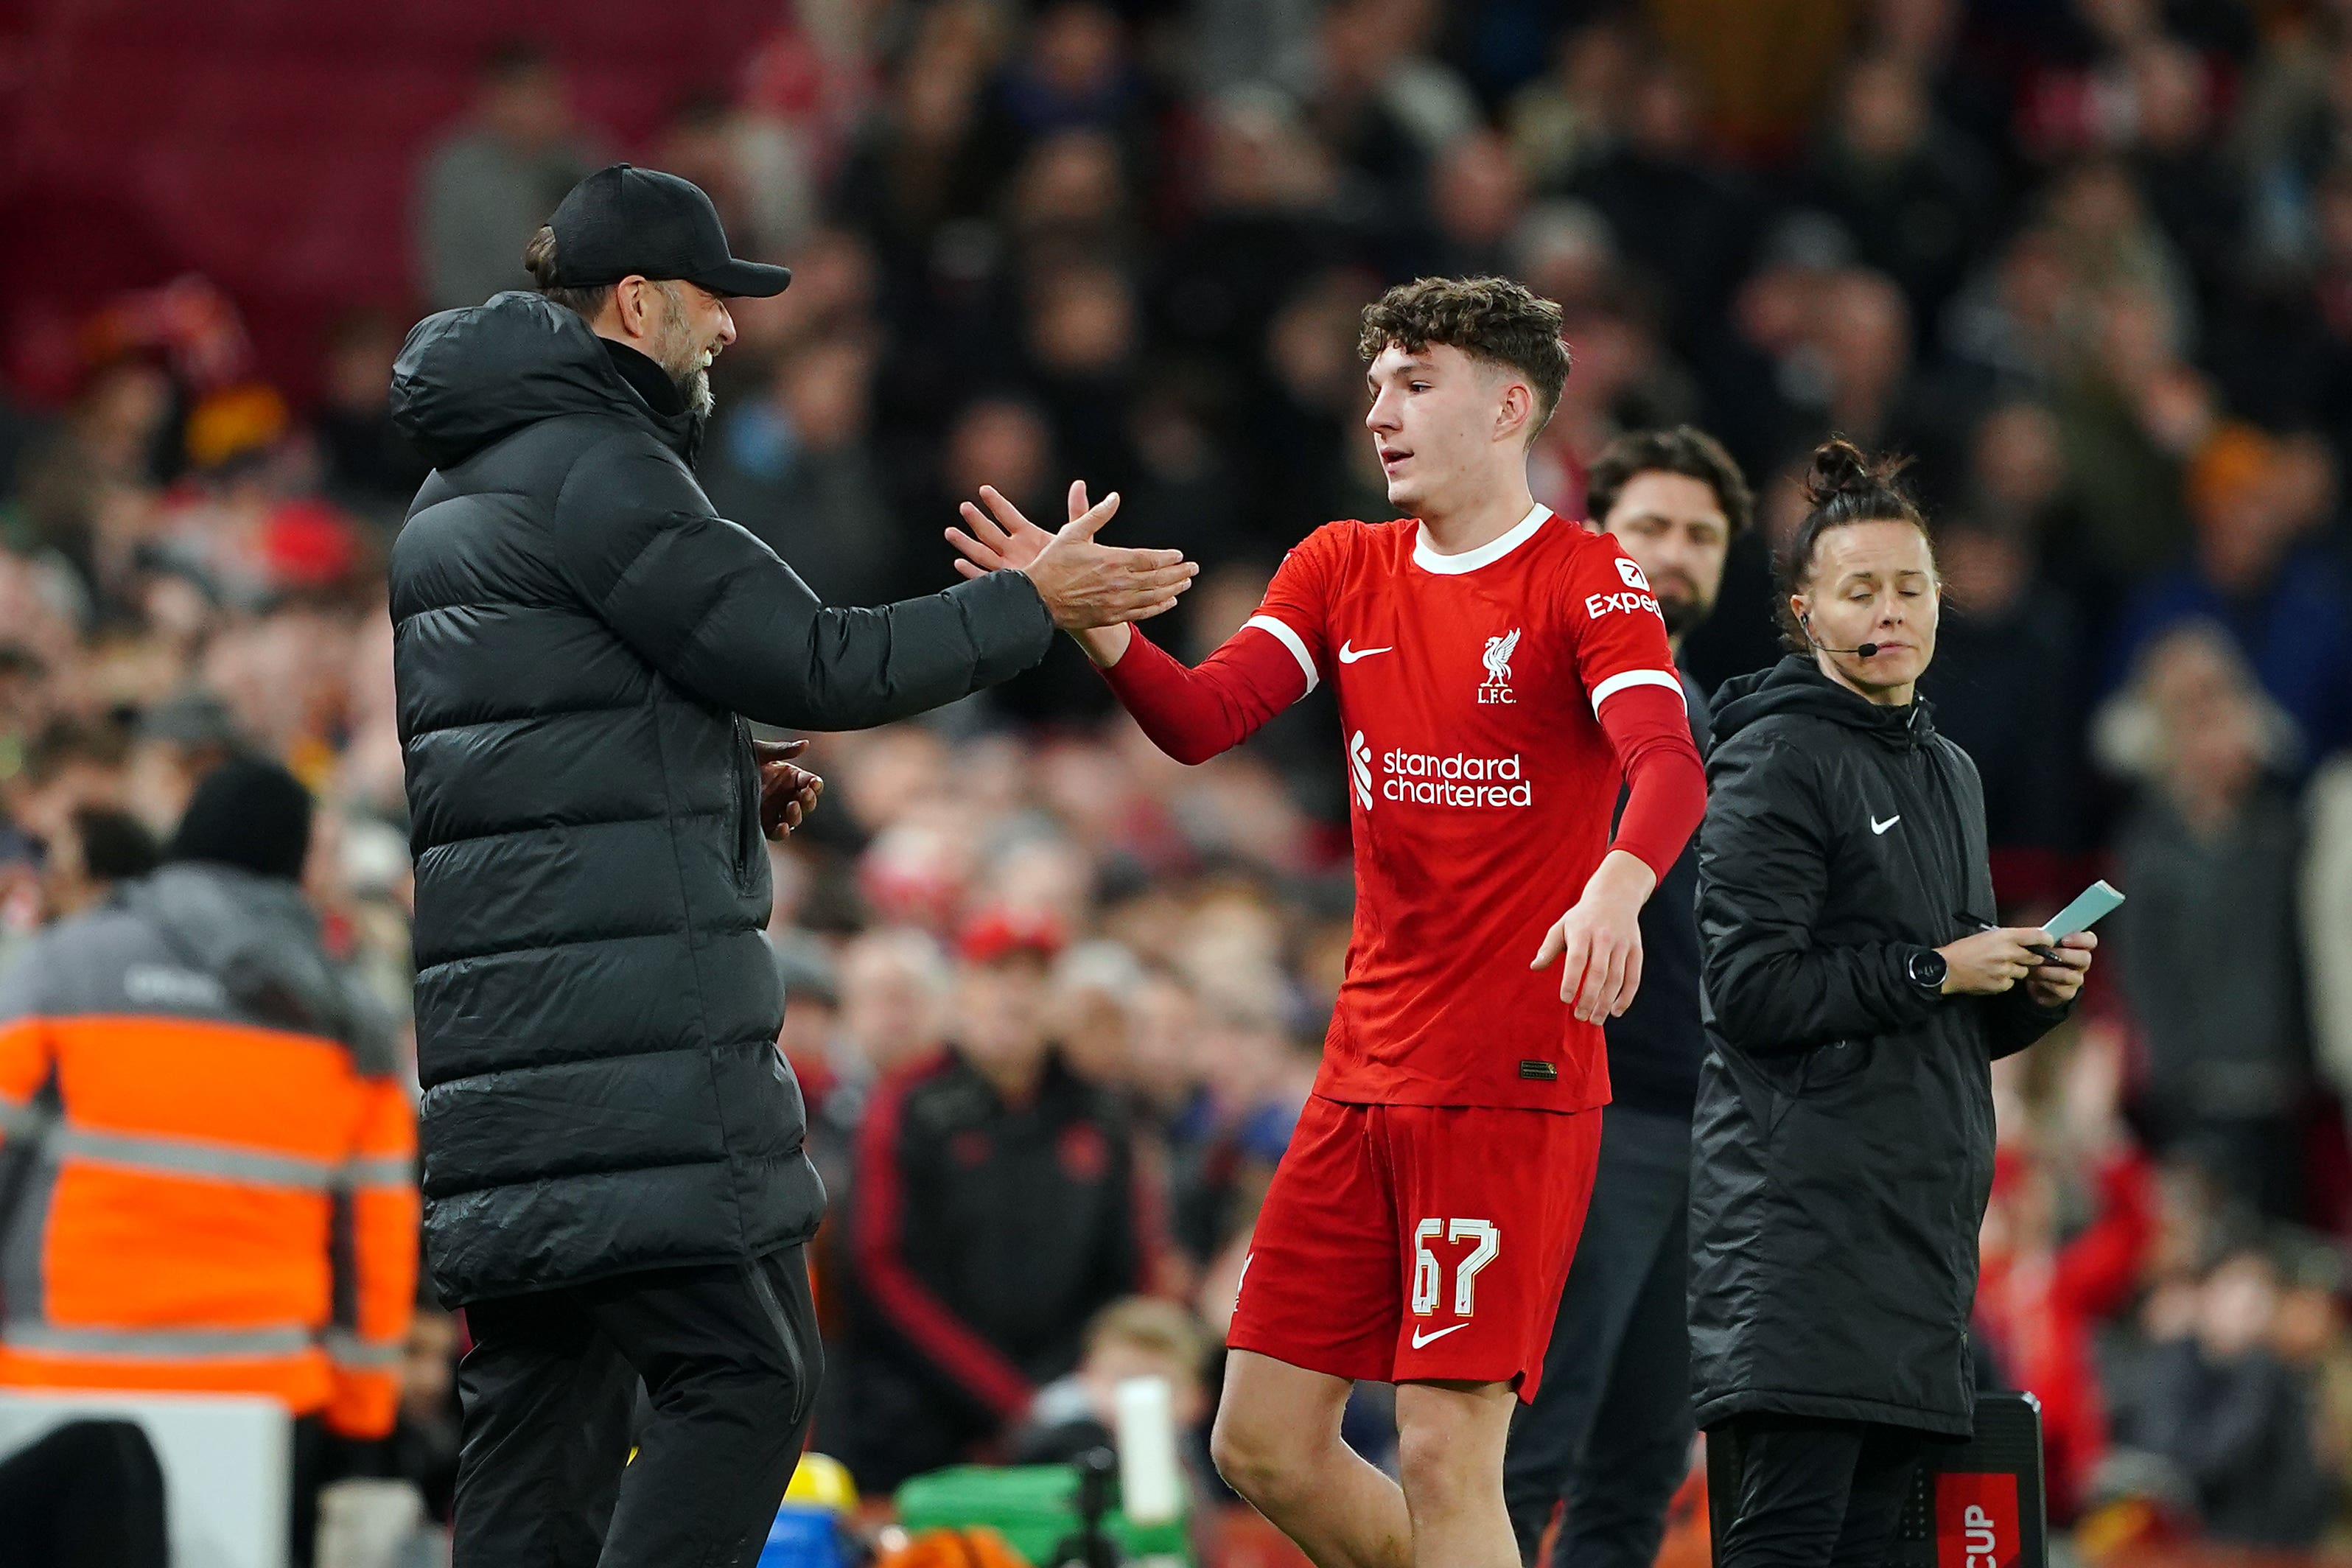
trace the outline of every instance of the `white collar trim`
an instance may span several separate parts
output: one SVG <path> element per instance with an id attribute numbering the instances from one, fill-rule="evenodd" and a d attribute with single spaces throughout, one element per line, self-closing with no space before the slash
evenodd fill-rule
<path id="1" fill-rule="evenodd" d="M 1440 574 L 1461 574 L 1475 571 L 1503 558 L 1535 534 L 1554 513 L 1542 503 L 1538 501 L 1525 518 L 1504 534 L 1473 550 L 1454 554 L 1441 553 L 1432 548 L 1425 524 L 1418 525 L 1413 551 L 1413 562 L 1425 571 Z"/>

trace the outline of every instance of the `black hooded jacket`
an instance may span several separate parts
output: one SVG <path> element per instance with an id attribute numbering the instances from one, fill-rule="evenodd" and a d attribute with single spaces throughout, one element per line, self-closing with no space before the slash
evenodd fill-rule
<path id="1" fill-rule="evenodd" d="M 1980 785 L 1969 756 L 1934 731 L 1929 704 L 1876 707 L 1822 675 L 1809 657 L 1790 656 L 1767 670 L 1726 683 L 1717 697 L 1708 811 L 1700 835 L 1698 910 L 1708 1040 L 1694 1128 L 1689 1293 L 1695 1394 L 1700 1426 L 1756 1411 L 1883 1423 L 1954 1436 L 1971 1431 L 1974 1381 L 1967 1335 L 1978 1275 L 1977 1236 L 1990 1191 L 1995 1142 L 1989 1062 L 2029 1046 L 2064 1015 L 2036 1006 L 2022 985 L 1996 997 L 1941 995 L 1909 981 L 1910 957 L 1994 922 Z"/>
<path id="2" fill-rule="evenodd" d="M 803 1100 L 774 1045 L 783 1000 L 762 932 L 772 900 L 748 721 L 822 731 L 869 727 L 950 701 L 1035 663 L 1051 642 L 1051 617 L 1024 577 L 1001 573 L 931 597 L 876 609 L 825 609 L 771 549 L 712 510 L 689 469 L 700 426 L 634 352 L 599 339 L 578 314 L 530 293 L 429 317 L 412 331 L 394 372 L 393 416 L 437 467 L 417 495 L 390 562 L 396 687 L 416 869 L 415 985 L 428 1263 L 444 1299 L 454 1303 L 559 1287 L 622 1271 L 752 1258 L 813 1234 L 824 1200 L 803 1150 Z"/>

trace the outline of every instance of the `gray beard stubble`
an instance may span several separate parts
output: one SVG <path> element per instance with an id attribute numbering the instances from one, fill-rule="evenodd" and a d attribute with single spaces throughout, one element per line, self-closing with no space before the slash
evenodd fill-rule
<path id="1" fill-rule="evenodd" d="M 672 378 L 686 403 L 688 412 L 698 418 L 708 418 L 715 405 L 708 371 L 700 363 L 700 355 L 692 343 L 684 303 L 674 285 L 665 282 L 656 285 L 667 306 L 660 331 L 656 341 L 656 361 Z"/>

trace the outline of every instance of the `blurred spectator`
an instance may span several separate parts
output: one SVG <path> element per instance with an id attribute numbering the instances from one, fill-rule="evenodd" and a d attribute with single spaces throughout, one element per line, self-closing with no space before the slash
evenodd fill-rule
<path id="1" fill-rule="evenodd" d="M 2031 226 L 2015 235 L 1991 260 L 1967 281 L 1947 307 L 1942 328 L 1952 367 L 1970 376 L 1987 396 L 2043 395 L 2057 386 L 2068 369 L 2066 351 L 2078 324 L 2080 303 L 2058 237 L 2047 227 Z"/>
<path id="2" fill-rule="evenodd" d="M 73 813 L 89 807 L 117 807 L 122 803 L 125 769 L 129 754 L 126 736 L 117 725 L 102 721 L 88 721 L 62 715 L 51 719 L 28 741 L 18 773 L 0 785 L 0 805 L 5 805 L 8 820 L 18 829 L 42 843 L 67 834 Z"/>
<path id="3" fill-rule="evenodd" d="M 80 805 L 70 810 L 62 831 L 47 839 L 44 875 L 45 905 L 51 918 L 60 920 L 84 913 L 106 900 L 118 885 L 141 879 L 154 869 L 160 855 L 159 846 L 142 823 L 124 811 L 106 805 Z"/>
<path id="4" fill-rule="evenodd" d="M 1171 1163 L 1171 1227 L 1174 1239 L 1196 1262 L 1206 1265 L 1239 1237 L 1247 1237 L 1277 1163 L 1286 1150 L 1311 1084 L 1313 1061 L 1293 1048 L 1276 1010 L 1280 998 L 1231 982 L 1207 996 L 1193 1040 L 1193 1096 L 1166 1128 Z"/>
<path id="5" fill-rule="evenodd" d="M 2279 1279 L 2273 1259 L 2259 1250 L 2242 1250 L 2223 1259 L 2198 1287 L 2186 1331 L 2158 1342 L 2150 1353 L 2142 1381 L 2118 1411 L 2117 1443 L 2159 1455 L 2178 1468 L 2189 1484 L 2206 1531 L 2214 1540 L 2237 1545 L 2289 1548 L 2315 1545 L 2328 1513 L 2327 1488 L 2315 1461 L 2310 1388 L 2270 1346 L 2279 1308 Z"/>
<path id="6" fill-rule="evenodd" d="M 720 93 L 692 93 L 680 104 L 661 138 L 654 165 L 692 181 L 712 197 L 737 253 L 755 260 L 777 260 L 805 239 L 814 225 L 816 213 L 815 174 L 807 141 L 789 121 L 745 112 Z"/>
<path id="7" fill-rule="evenodd" d="M 1918 65 L 1889 53 L 1867 57 L 1853 65 L 1841 89 L 1830 134 L 1815 158 L 1809 182 L 1811 196 L 1844 223 L 1864 261 L 1893 278 L 1904 290 L 1915 320 L 1932 321 L 1987 237 L 1997 196 L 1992 172 L 1980 153 L 1938 117 Z"/>
<path id="8" fill-rule="evenodd" d="M 128 784 L 131 801 L 152 833 L 166 836 L 177 823 L 197 784 L 246 743 L 234 714 L 214 693 L 190 685 L 142 712 L 133 732 Z"/>
<path id="9" fill-rule="evenodd" d="M 869 435 L 874 355 L 870 345 L 856 338 L 837 337 L 809 342 L 779 362 L 763 397 L 736 405 L 723 416 L 701 469 L 702 483 L 719 513 L 745 527 L 778 552 L 829 605 L 877 605 L 891 599 L 910 543 L 900 527 Z"/>
<path id="10" fill-rule="evenodd" d="M 1533 180 L 1543 188 L 1559 188 L 1570 183 L 1580 169 L 1601 159 L 1622 132 L 1628 95 L 1639 57 L 1636 38 L 1622 20 L 1605 18 L 1563 31 L 1556 47 L 1551 70 L 1519 88 L 1507 103 L 1507 122 L 1516 153 Z"/>
<path id="11" fill-rule="evenodd" d="M 1246 489 L 1255 500 L 1246 522 L 1269 566 L 1279 553 L 1323 521 L 1350 516 L 1390 516 L 1383 494 L 1365 494 L 1350 475 L 1349 455 L 1361 446 L 1362 367 L 1354 349 L 1360 312 L 1368 299 L 1357 276 L 1336 270 L 1303 281 L 1279 306 L 1268 325 L 1263 345 L 1266 382 L 1246 416 L 1248 426 L 1265 438 L 1252 450 Z"/>
<path id="12" fill-rule="evenodd" d="M 1976 1309 L 1977 1331 L 2010 1384 L 2035 1394 L 2042 1407 L 2048 1508 L 2053 1522 L 2070 1523 L 2081 1511 L 2086 1485 L 2106 1449 L 2107 1432 L 2094 1337 L 2101 1325 L 2126 1306 L 2140 1283 L 2157 1224 L 2155 1173 L 2116 1117 L 2123 1067 L 2120 1044 L 2109 1034 L 2092 1030 L 2081 1037 L 2066 1072 L 2087 1088 L 2074 1095 L 2079 1146 L 2067 1152 L 2082 1161 L 2081 1179 L 2090 1190 L 2089 1217 L 2077 1226 L 2063 1226 L 2062 1170 L 2029 1141 L 2012 1141 L 2000 1150 L 1980 1244 L 1980 1273 Z"/>
<path id="13" fill-rule="evenodd" d="M 416 1281 L 415 1128 L 384 1021 L 323 949 L 319 925 L 295 887 L 310 847 L 311 800 L 289 773 L 269 763 L 227 763 L 201 784 L 171 843 L 168 866 L 121 900 L 51 928 L 0 978 L 0 1105 L 7 1143 L 30 1148 L 45 1173 L 7 1215 L 9 1256 L 28 1260 L 0 1336 L 0 1384 L 55 1388 L 211 1391 L 277 1397 L 297 1419 L 293 1561 L 307 1565 L 329 1436 L 377 1439 L 393 1429 Z"/>
<path id="14" fill-rule="evenodd" d="M 2344 1541 L 2352 1498 L 2343 1481 L 2352 1459 L 2352 1333 L 2347 1333 L 2344 1291 L 2346 1265 L 2341 1250 L 2330 1242 L 2313 1236 L 2282 1248 L 2282 1291 L 2270 1334 L 2271 1347 L 2306 1392 L 2312 1412 L 2315 1457 L 2327 1497 L 2328 1524 L 2325 1544 L 2339 1550 Z"/>
<path id="15" fill-rule="evenodd" d="M 1135 370 L 1139 353 L 1139 311 L 1130 284 L 1118 269 L 1098 264 L 1071 264 L 1038 270 L 1029 283 L 1024 332 L 1026 357 L 1045 413 L 1058 437 L 1058 456 L 1075 472 L 1091 478 L 1099 494 L 1133 471 L 1126 415 L 1134 400 Z"/>
<path id="16" fill-rule="evenodd" d="M 1507 271 L 1507 247 L 1514 235 L 1527 200 L 1525 180 L 1509 142 L 1497 132 L 1480 131 L 1458 137 L 1444 150 L 1431 174 L 1430 204 L 1435 228 L 1436 248 L 1424 271 L 1451 276 L 1491 274 Z"/>
<path id="17" fill-rule="evenodd" d="M 1949 446 L 1949 418 L 1914 374 L 1910 317 L 1902 291 L 1885 275 L 1864 268 L 1842 269 L 1822 280 L 1797 375 L 1815 378 L 1814 393 L 1829 430 L 1910 455 L 1916 466 L 1910 480 L 1929 503 L 1940 508 L 1955 489 L 1956 458 Z"/>
<path id="18" fill-rule="evenodd" d="M 2072 604 L 2040 577 L 2027 524 L 2011 512 L 1957 511 L 1939 529 L 1937 554 L 1948 594 L 1935 664 L 1922 688 L 1936 705 L 1937 727 L 1968 751 L 1980 773 L 1997 894 L 2007 901 L 2026 892 L 2013 884 L 2021 868 L 2015 850 L 2069 853 L 2081 847 L 2083 829 L 2081 695 L 2054 671 L 2082 668 L 2083 642 Z M 2075 889 L 2039 884 L 2034 889 L 2063 900 Z"/>
<path id="19" fill-rule="evenodd" d="M 1199 187 L 1200 214 L 1163 255 L 1155 299 L 1163 334 L 1177 346 L 1222 354 L 1230 363 L 1247 363 L 1270 318 L 1301 279 L 1318 276 L 1346 258 L 1345 237 L 1333 210 L 1336 178 L 1330 153 L 1314 137 L 1290 100 L 1270 92 L 1237 89 L 1205 107 L 1204 149 Z"/>
<path id="20" fill-rule="evenodd" d="M 1190 7 L 1193 70 L 1200 87 L 1212 95 L 1239 85 L 1261 84 L 1294 94 L 1302 92 L 1316 74 L 1316 24 L 1322 7 L 1319 0 L 1200 0 Z"/>
<path id="21" fill-rule="evenodd" d="M 1055 265 L 1130 260 L 1137 246 L 1133 194 L 1127 182 L 1126 152 L 1108 133 L 1089 128 L 1074 128 L 1035 140 L 1015 173 L 1009 197 L 1008 227 L 1022 269 L 1034 275 Z"/>
<path id="22" fill-rule="evenodd" d="M 946 960 L 929 936 L 919 931 L 883 928 L 867 932 L 849 943 L 840 963 L 841 1025 L 847 1047 L 871 1074 L 892 1075 L 933 1057 L 945 1039 L 950 975 Z"/>
<path id="23" fill-rule="evenodd" d="M 1106 1303 L 1150 1286 L 1160 1237 L 1128 1120 L 1107 1092 L 1075 1077 L 1048 1036 L 1046 966 L 1063 939 L 1048 925 L 983 914 L 961 936 L 953 1043 L 946 1054 L 903 1067 L 879 1088 L 861 1134 L 854 1248 L 857 1290 L 841 1369 L 843 1431 L 826 1436 L 868 1489 L 891 1489 L 908 1476 L 998 1446 L 1028 1412 L 1037 1388 L 1076 1364 L 1086 1323 Z"/>
<path id="24" fill-rule="evenodd" d="M 2244 426 L 2225 426 L 2206 442 L 2187 476 L 2187 497 L 2197 531 L 2189 563 L 2148 578 L 2126 611 L 2110 665 L 2110 681 L 2154 637 L 2180 621 L 2203 620 L 2226 628 L 2270 697 L 2294 721 L 2308 758 L 2325 754 L 2352 738 L 2352 595 L 2336 561 L 2306 540 L 2320 519 L 2311 509 L 2327 505 L 2332 483 L 2321 476 L 2316 493 L 2296 480 L 2295 464 L 2310 460 Z"/>
<path id="25" fill-rule="evenodd" d="M 54 552 L 91 587 L 100 580 L 100 516 L 109 504 L 155 481 L 171 463 L 166 441 L 173 418 L 173 388 L 163 372 L 140 360 L 125 360 L 96 373 L 58 425 L 31 444 L 16 476 L 15 499 L 5 520 L 5 542 L 16 550 Z"/>
<path id="26" fill-rule="evenodd" d="M 320 480 L 327 494 L 387 534 L 398 526 L 431 467 L 391 421 L 389 408 L 390 376 L 403 337 L 394 318 L 378 310 L 352 312 L 338 323 L 329 341 L 321 399 L 310 420 L 323 468 Z"/>
<path id="27" fill-rule="evenodd" d="M 1039 137 L 1083 128 L 1106 132 L 1123 143 L 1139 140 L 1143 131 L 1141 83 L 1129 60 L 1123 26 L 1115 9 L 1092 0 L 1053 0 L 1037 16 L 1024 43 L 1003 74 L 1000 90 L 1005 114 L 1023 137 Z"/>
<path id="28" fill-rule="evenodd" d="M 890 269 L 918 276 L 941 258 L 929 254 L 935 230 L 946 219 L 976 217 L 988 209 L 994 192 L 993 163 L 982 141 L 981 90 L 1003 46 L 1000 18 L 994 9 L 975 0 L 948 0 L 919 14 L 905 58 L 865 124 L 858 131 L 835 184 L 835 202 L 843 216 L 877 247 Z"/>
<path id="29" fill-rule="evenodd" d="M 1320 139 L 1373 198 L 1398 210 L 1410 210 L 1434 160 L 1477 123 L 1477 107 L 1467 88 L 1449 66 L 1426 52 L 1440 15 L 1431 0 L 1336 0 L 1323 11 L 1318 37 L 1318 68 L 1309 101 L 1309 115 Z"/>
<path id="30" fill-rule="evenodd" d="M 2027 548 L 2063 588 L 2079 581 L 2081 543 L 2068 489 L 2069 481 L 2059 425 L 2045 404 L 2023 398 L 1998 403 L 1978 419 L 1969 441 L 1967 471 L 1960 489 L 1960 508 L 1988 527 L 2007 532 Z"/>
<path id="31" fill-rule="evenodd" d="M 1084 1352 L 1076 1370 L 1039 1390 L 1026 1424 L 1014 1436 L 1011 1449 L 1015 1463 L 1066 1463 L 1090 1448 L 1117 1446 L 1116 1391 L 1118 1384 L 1130 1378 L 1157 1377 L 1169 1384 L 1180 1449 L 1198 1481 L 1199 1434 L 1211 1405 L 1202 1378 L 1208 1352 L 1200 1328 L 1185 1310 L 1169 1301 L 1132 1296 L 1104 1308 L 1087 1326 Z"/>
<path id="32" fill-rule="evenodd" d="M 2179 318 L 2168 311 L 2157 290 L 2141 283 L 2122 283 L 2080 297 L 2080 365 L 2063 379 L 2054 403 L 2068 467 L 2081 504 L 2084 561 L 2110 591 L 2174 563 L 2190 537 L 2183 500 L 2184 473 L 2212 428 L 2215 412 L 2205 379 L 2182 358 Z"/>
<path id="33" fill-rule="evenodd" d="M 2117 837 L 2117 880 L 2130 895 L 2112 927 L 2125 995 L 2147 1046 L 2145 1097 L 2164 1152 L 2176 1150 L 2200 1162 L 2241 1198 L 2280 1218 L 2300 1218 L 2302 1167 L 2296 1129 L 2306 1069 L 2295 914 L 2300 825 L 2291 800 L 2276 785 L 2292 730 L 2254 686 L 2242 660 L 2216 627 L 2190 622 L 2157 639 L 2141 656 L 2132 687 L 2098 717 L 2101 760 L 2141 786 L 2137 805 Z"/>
<path id="34" fill-rule="evenodd" d="M 438 310 L 478 304 L 499 290 L 531 287 L 521 262 L 524 247 L 568 190 L 607 159 L 573 116 L 560 71 L 547 53 L 532 42 L 510 41 L 494 47 L 481 64 L 472 116 L 433 147 L 418 174 L 415 228 L 417 281 L 429 308 Z"/>
<path id="35" fill-rule="evenodd" d="M 2184 258 L 2196 283 L 2201 311 L 2210 316 L 2242 263 L 2247 241 L 2247 192 L 2233 161 L 2227 157 L 2213 135 L 2214 74 L 2196 51 L 2175 40 L 2152 38 L 2133 47 L 2126 61 L 2136 114 L 2133 163 L 2152 216 Z"/>
<path id="36" fill-rule="evenodd" d="M 1573 179 L 1569 189 L 1592 203 L 1606 217 L 1627 259 L 1654 278 L 1663 289 L 1672 337 L 1678 344 L 1693 343 L 1731 290 L 1742 265 L 1745 233 L 1755 219 L 1745 190 L 1737 178 L 1703 157 L 1701 107 L 1688 72 L 1664 58 L 1650 58 L 1639 67 L 1628 89 L 1624 136 Z"/>

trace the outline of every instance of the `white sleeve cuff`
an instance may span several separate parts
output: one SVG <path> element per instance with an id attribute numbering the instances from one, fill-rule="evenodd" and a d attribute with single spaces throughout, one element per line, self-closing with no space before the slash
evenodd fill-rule
<path id="1" fill-rule="evenodd" d="M 1591 703 L 1597 718 L 1601 704 L 1605 700 L 1622 690 L 1641 686 L 1656 686 L 1671 690 L 1687 708 L 1687 701 L 1678 677 L 1671 671 L 1653 669 L 1638 669 L 1622 672 L 1603 680 L 1591 691 Z"/>
<path id="2" fill-rule="evenodd" d="M 1260 615 L 1250 617 L 1244 624 L 1244 627 L 1256 627 L 1269 633 L 1286 647 L 1297 661 L 1305 676 L 1307 684 L 1303 696 L 1313 691 L 1319 681 L 1318 669 L 1303 640 L 1294 629 L 1273 616 Z"/>

